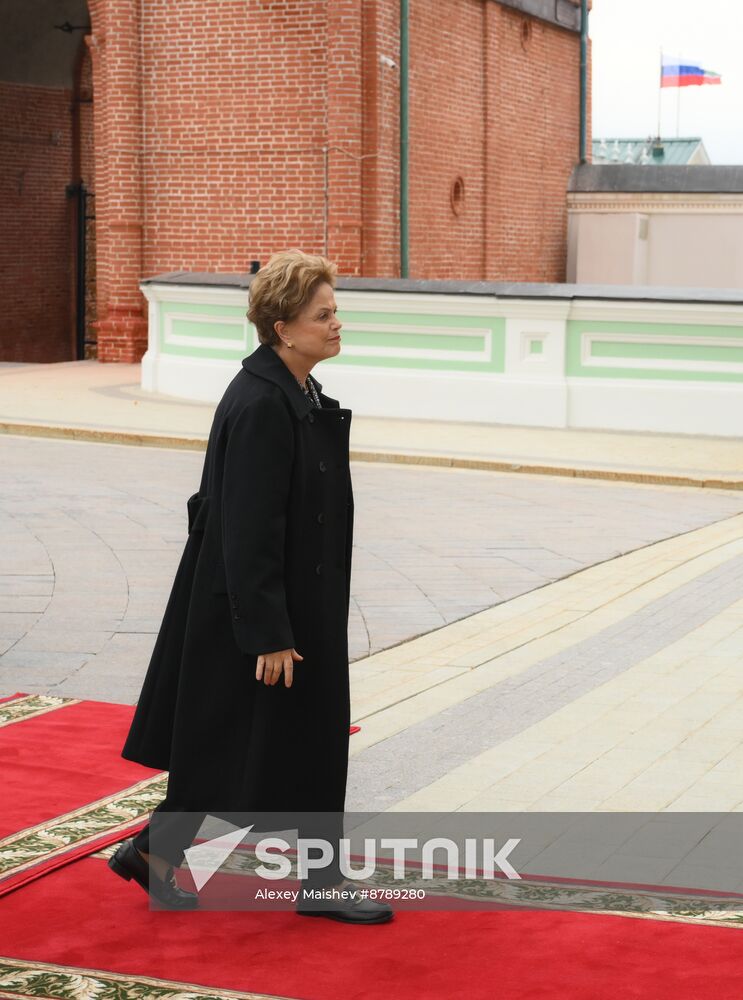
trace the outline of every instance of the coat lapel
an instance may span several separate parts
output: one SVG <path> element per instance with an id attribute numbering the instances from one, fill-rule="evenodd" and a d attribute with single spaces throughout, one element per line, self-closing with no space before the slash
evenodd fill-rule
<path id="1" fill-rule="evenodd" d="M 271 346 L 261 343 L 252 354 L 241 360 L 244 369 L 279 386 L 284 392 L 297 418 L 301 420 L 315 407 L 302 390 L 294 375 Z M 324 407 L 339 407 L 339 402 L 321 393 L 322 384 L 310 373 Z"/>

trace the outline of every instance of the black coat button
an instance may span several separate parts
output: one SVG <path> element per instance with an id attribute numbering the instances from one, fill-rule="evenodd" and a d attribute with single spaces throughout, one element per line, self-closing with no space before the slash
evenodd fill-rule
<path id="1" fill-rule="evenodd" d="M 234 614 L 233 617 L 234 620 L 240 620 L 240 616 L 238 614 Z"/>
<path id="2" fill-rule="evenodd" d="M 324 523 L 324 512 L 320 512 L 317 516 L 317 520 L 320 524 Z"/>
<path id="3" fill-rule="evenodd" d="M 314 415 L 311 411 L 308 415 L 308 421 L 311 423 L 313 423 L 315 419 Z"/>
<path id="4" fill-rule="evenodd" d="M 319 468 L 321 472 L 325 472 L 327 468 L 326 464 L 324 461 L 320 461 L 319 466 Z"/>
<path id="5" fill-rule="evenodd" d="M 320 575 L 322 571 L 322 564 L 318 563 L 315 570 L 317 575 Z"/>

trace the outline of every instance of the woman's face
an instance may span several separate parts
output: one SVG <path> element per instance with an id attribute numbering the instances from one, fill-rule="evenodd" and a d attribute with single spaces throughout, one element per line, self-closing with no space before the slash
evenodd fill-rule
<path id="1" fill-rule="evenodd" d="M 296 317 L 290 322 L 277 321 L 275 327 L 284 344 L 291 343 L 293 348 L 287 348 L 293 356 L 303 356 L 310 365 L 327 358 L 337 355 L 341 348 L 340 332 L 342 325 L 338 319 L 333 287 L 328 282 L 322 282 L 316 288 L 311 298 Z"/>

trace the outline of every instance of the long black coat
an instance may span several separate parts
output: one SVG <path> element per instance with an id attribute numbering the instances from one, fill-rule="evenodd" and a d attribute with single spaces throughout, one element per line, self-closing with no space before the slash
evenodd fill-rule
<path id="1" fill-rule="evenodd" d="M 343 810 L 347 776 L 350 709 L 347 635 L 354 507 L 349 462 L 350 411 L 320 392 L 321 410 L 312 405 L 283 361 L 270 346 L 261 344 L 243 363 L 215 410 L 199 491 L 188 500 L 189 532 L 122 757 L 169 772 L 167 799 L 171 809 L 219 811 Z M 305 659 L 295 661 L 293 685 L 287 689 L 283 674 L 274 686 L 255 679 L 258 654 L 294 647 Z"/>

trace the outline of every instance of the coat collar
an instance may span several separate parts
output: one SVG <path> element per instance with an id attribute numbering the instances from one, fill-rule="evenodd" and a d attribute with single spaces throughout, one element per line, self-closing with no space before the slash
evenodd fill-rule
<path id="1" fill-rule="evenodd" d="M 242 365 L 245 370 L 272 382 L 280 387 L 284 392 L 298 419 L 303 419 L 309 412 L 315 408 L 311 400 L 305 395 L 295 377 L 281 358 L 269 344 L 261 343 L 252 354 L 242 360 Z M 319 395 L 323 385 L 310 373 Z M 329 397 L 325 397 L 331 406 L 334 401 L 330 401 Z"/>

